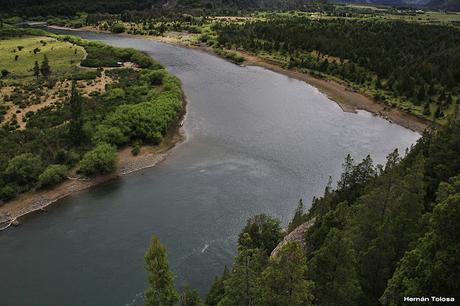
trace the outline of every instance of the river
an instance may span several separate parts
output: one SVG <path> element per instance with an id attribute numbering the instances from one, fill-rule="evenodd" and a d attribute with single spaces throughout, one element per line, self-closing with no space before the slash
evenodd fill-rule
<path id="1" fill-rule="evenodd" d="M 24 225 L 0 233 L 0 268 L 2 279 L 0 286 L 0 305 L 142 305 L 142 293 L 146 285 L 143 256 L 152 234 L 157 234 L 168 250 L 171 267 L 175 274 L 178 288 L 187 283 L 205 293 L 214 278 L 234 256 L 237 236 L 248 217 L 261 213 L 272 215 L 287 223 L 301 197 L 308 204 L 312 197 L 322 193 L 330 175 L 335 179 L 339 177 L 344 156 L 349 153 L 358 160 L 369 154 L 378 162 L 384 162 L 386 155 L 396 147 L 403 151 L 419 138 L 418 134 L 365 112 L 346 113 L 316 89 L 303 82 L 257 67 L 241 67 L 207 53 L 152 41 L 106 34 L 74 32 L 84 38 L 101 40 L 118 47 L 132 47 L 146 52 L 166 66 L 169 71 L 181 79 L 188 103 L 184 131 L 187 140 L 174 149 L 166 160 L 156 166 L 74 195 L 59 202 L 47 212 L 27 218 Z"/>

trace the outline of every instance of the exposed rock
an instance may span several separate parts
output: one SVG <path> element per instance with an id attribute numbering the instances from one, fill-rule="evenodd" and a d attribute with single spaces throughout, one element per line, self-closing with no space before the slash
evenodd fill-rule
<path id="1" fill-rule="evenodd" d="M 279 252 L 285 244 L 289 241 L 296 241 L 300 243 L 303 248 L 305 245 L 304 236 L 307 230 L 314 224 L 315 220 L 315 218 L 312 219 L 302 224 L 296 228 L 290 233 L 284 237 L 283 241 L 279 243 L 275 249 L 271 253 L 270 257 L 276 257 Z"/>

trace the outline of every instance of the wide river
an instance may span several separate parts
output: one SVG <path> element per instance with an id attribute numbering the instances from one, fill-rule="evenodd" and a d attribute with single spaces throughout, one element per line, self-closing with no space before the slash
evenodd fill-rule
<path id="1" fill-rule="evenodd" d="M 329 177 L 338 178 L 345 155 L 350 153 L 357 161 L 369 154 L 378 162 L 384 162 L 386 155 L 398 147 L 402 152 L 419 138 L 418 134 L 365 112 L 347 113 L 315 88 L 303 82 L 257 67 L 241 67 L 207 53 L 147 40 L 104 34 L 74 32 L 84 38 L 100 40 L 115 46 L 135 48 L 146 52 L 165 65 L 170 72 L 181 79 L 188 103 L 184 132 L 187 140 L 173 149 L 168 158 L 154 168 L 146 169 L 64 199 L 47 212 L 28 218 L 23 225 L 0 233 L 0 305 L 99 305 L 142 305 L 142 293 L 146 285 L 143 256 L 152 235 L 156 234 L 167 247 L 171 266 L 179 288 L 187 283 L 204 293 L 234 255 L 237 235 L 249 217 L 263 212 L 278 218 L 286 225 L 301 197 L 308 206 L 311 198 L 322 193 Z"/>

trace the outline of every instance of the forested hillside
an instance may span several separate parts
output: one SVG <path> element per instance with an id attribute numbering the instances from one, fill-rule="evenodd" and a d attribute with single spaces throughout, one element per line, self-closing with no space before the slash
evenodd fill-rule
<path id="1" fill-rule="evenodd" d="M 426 133 L 410 151 L 402 155 L 396 150 L 389 155 L 385 165 L 374 165 L 369 156 L 357 164 L 349 155 L 345 160 L 341 177 L 335 189 L 328 183 L 322 197 L 313 199 L 311 209 L 306 214 L 301 200 L 286 231 L 283 231 L 279 221 L 266 215 L 257 215 L 249 219 L 246 225 L 239 235 L 236 255 L 231 268 L 225 267 L 222 275 L 216 278 L 203 304 L 197 292 L 187 287 L 181 295 L 177 293 L 172 282 L 173 276 L 169 270 L 165 249 L 155 236 L 145 256 L 150 285 L 145 294 L 146 305 L 206 305 L 211 306 L 240 305 L 271 306 L 340 305 L 404 305 L 404 297 L 427 297 L 426 305 L 453 304 L 460 299 L 460 156 L 460 122 L 453 122 L 440 130 Z M 283 237 L 303 227 L 303 236 L 281 242 Z"/>
<path id="2" fill-rule="evenodd" d="M 190 12 L 192 9 L 220 12 L 251 9 L 300 9 L 312 3 L 325 3 L 327 0 L 287 0 L 283 1 L 277 0 L 177 0 L 173 1 L 161 0 L 115 0 L 111 1 L 99 0 L 51 0 L 47 1 L 25 0 L 5 0 L 0 9 L 0 12 L 3 12 L 23 16 L 75 16 L 78 12 L 97 13 L 120 13 L 130 11 L 139 11 L 150 10 L 157 13 L 176 13 L 181 10 Z"/>
<path id="3" fill-rule="evenodd" d="M 431 296 L 460 299 L 460 243 L 458 235 L 460 229 L 460 123 L 455 123 L 441 130 L 426 134 L 407 155 L 402 156 L 396 151 L 390 154 L 385 165 L 373 165 L 370 156 L 356 164 L 349 155 L 343 166 L 344 171 L 334 191 L 328 185 L 322 198 L 314 199 L 310 211 L 304 214 L 301 202 L 289 227 L 290 231 L 308 220 L 315 220 L 314 225 L 306 232 L 302 245 L 295 241 L 288 242 L 275 256 L 270 254 L 282 237 L 280 223 L 275 219 L 262 215 L 250 219 L 240 235 L 238 242 L 238 253 L 234 260 L 231 270 L 226 269 L 222 277 L 217 278 L 206 299 L 207 305 L 327 305 L 350 305 L 401 305 L 404 296 Z"/>
<path id="4" fill-rule="evenodd" d="M 455 111 L 460 91 L 459 83 L 460 77 L 460 29 L 451 26 L 425 25 L 400 21 L 390 21 L 367 19 L 327 18 L 318 19 L 306 17 L 280 14 L 261 20 L 250 21 L 242 23 L 217 23 L 213 27 L 217 33 L 219 43 L 227 48 L 240 48 L 251 52 L 269 56 L 291 68 L 331 75 L 347 81 L 361 91 L 389 104 L 428 118 L 442 118 Z"/>

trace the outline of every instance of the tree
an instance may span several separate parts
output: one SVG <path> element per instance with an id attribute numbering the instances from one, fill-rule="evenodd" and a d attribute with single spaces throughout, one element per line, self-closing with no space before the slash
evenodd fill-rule
<path id="1" fill-rule="evenodd" d="M 265 252 L 268 256 L 281 240 L 283 235 L 282 234 L 280 223 L 279 221 L 268 216 L 263 214 L 261 214 L 253 217 L 248 220 L 246 225 L 240 234 L 239 237 L 238 243 L 247 249 L 259 249 Z M 244 238 L 246 233 L 250 239 Z"/>
<path id="2" fill-rule="evenodd" d="M 182 306 L 205 306 L 205 305 L 202 301 L 198 292 L 196 289 L 191 289 L 190 286 L 186 285 L 180 297 L 179 305 Z"/>
<path id="3" fill-rule="evenodd" d="M 115 164 L 117 156 L 116 149 L 112 146 L 105 143 L 101 143 L 92 150 L 86 153 L 80 162 L 80 172 L 86 175 L 100 174 L 107 173 L 111 171 L 115 168 Z"/>
<path id="4" fill-rule="evenodd" d="M 40 75 L 40 68 L 38 62 L 39 61 L 35 61 L 34 68 L 33 67 L 34 76 L 38 79 Z"/>
<path id="5" fill-rule="evenodd" d="M 336 228 L 332 228 L 325 239 L 324 243 L 319 250 L 315 251 L 312 258 L 308 263 L 308 279 L 312 280 L 315 284 L 313 292 L 315 299 L 315 304 L 322 305 L 341 305 L 345 300 L 351 305 L 357 305 L 362 293 L 356 269 L 356 256 L 352 246 L 351 240 L 344 231 Z"/>
<path id="6" fill-rule="evenodd" d="M 68 168 L 64 165 L 54 164 L 53 165 L 49 165 L 38 178 L 38 186 L 41 187 L 50 187 L 55 185 L 61 182 L 66 179 L 67 172 Z"/>
<path id="7" fill-rule="evenodd" d="M 305 218 L 304 207 L 302 199 L 300 199 L 293 218 L 288 227 L 288 232 L 290 232 L 305 222 Z"/>
<path id="8" fill-rule="evenodd" d="M 275 258 L 270 258 L 269 265 L 263 272 L 259 280 L 259 293 L 255 305 L 266 306 L 290 305 L 291 306 L 312 305 L 313 296 L 312 294 L 313 282 L 305 279 L 307 268 L 305 256 L 299 243 L 290 240 L 280 251 Z"/>
<path id="9" fill-rule="evenodd" d="M 51 69 L 49 65 L 49 61 L 47 55 L 44 55 L 44 59 L 41 65 L 40 70 L 40 71 L 45 78 L 47 78 L 49 77 L 51 73 Z"/>
<path id="10" fill-rule="evenodd" d="M 456 176 L 447 183 L 440 183 L 437 202 L 430 217 L 429 228 L 423 237 L 419 239 L 414 249 L 406 253 L 400 262 L 396 271 L 389 282 L 384 294 L 380 300 L 383 305 L 400 305 L 404 296 L 423 296 L 427 291 L 431 296 L 446 297 L 453 297 L 458 301 L 460 289 L 460 243 L 458 236 L 460 229 L 460 176 Z"/>
<path id="11" fill-rule="evenodd" d="M 217 305 L 222 306 L 231 306 L 235 305 L 242 306 L 249 306 L 254 305 L 254 302 L 257 296 L 257 280 L 266 265 L 268 257 L 263 249 L 245 247 L 253 245 L 249 234 L 242 232 L 238 244 L 238 254 L 234 260 L 234 264 L 229 277 L 224 282 L 224 296 Z"/>
<path id="12" fill-rule="evenodd" d="M 224 297 L 225 293 L 225 289 L 224 284 L 225 280 L 229 277 L 230 273 L 228 270 L 227 266 L 225 266 L 223 273 L 221 277 L 216 277 L 206 297 L 206 298 L 205 302 L 207 306 L 217 306 L 220 300 Z"/>
<path id="13" fill-rule="evenodd" d="M 173 284 L 173 275 L 170 271 L 167 256 L 166 249 L 160 242 L 157 236 L 154 235 L 151 240 L 150 246 L 144 256 L 148 275 L 149 286 L 144 293 L 144 301 L 147 306 L 176 306 L 179 300 L 179 296 Z"/>
<path id="14" fill-rule="evenodd" d="M 76 87 L 76 83 L 74 80 L 72 83 L 71 94 L 69 102 L 70 106 L 70 120 L 69 135 L 73 142 L 77 145 L 81 143 L 84 136 L 83 129 L 83 111 L 82 100 L 80 96 Z"/>
<path id="15" fill-rule="evenodd" d="M 24 187 L 29 186 L 35 183 L 42 170 L 42 162 L 40 157 L 35 155 L 31 153 L 25 153 L 17 156 L 13 158 L 9 161 L 5 170 L 4 169 L 4 174 L 10 182 L 13 182 L 19 185 Z"/>

